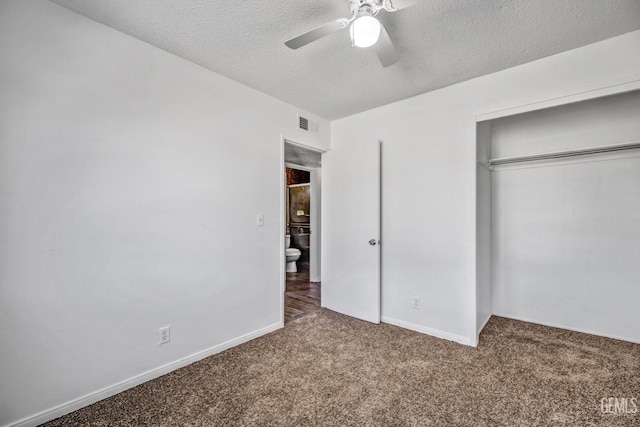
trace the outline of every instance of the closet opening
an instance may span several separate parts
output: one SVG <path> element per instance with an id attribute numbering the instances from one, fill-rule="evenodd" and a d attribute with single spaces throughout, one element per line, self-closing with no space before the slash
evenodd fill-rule
<path id="1" fill-rule="evenodd" d="M 640 296 L 640 270 L 637 265 L 640 254 L 640 115 L 640 90 L 484 121 L 477 124 L 477 333 L 493 315 L 640 343 L 640 330 L 637 326 L 636 302 Z"/>

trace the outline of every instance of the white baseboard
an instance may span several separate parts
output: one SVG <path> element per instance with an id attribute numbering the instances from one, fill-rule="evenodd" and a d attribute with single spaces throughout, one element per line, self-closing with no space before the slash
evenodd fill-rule
<path id="1" fill-rule="evenodd" d="M 504 313 L 495 312 L 491 315 L 525 322 L 530 323 L 572 331 L 577 332 L 613 339 L 623 341 L 640 344 L 640 340 L 631 338 L 614 335 L 606 334 L 587 329 L 571 327 L 564 325 L 558 324 L 551 322 L 546 322 L 513 315 Z"/>
<path id="2" fill-rule="evenodd" d="M 36 426 L 67 414 L 146 382 L 188 365 L 212 355 L 236 346 L 274 331 L 283 327 L 282 321 L 268 326 L 217 345 L 148 371 L 123 381 L 88 394 L 63 404 L 25 418 L 8 425 L 7 427 L 29 427 Z"/>
<path id="3" fill-rule="evenodd" d="M 439 338 L 459 343 L 465 345 L 475 347 L 469 338 L 444 331 L 427 327 L 404 321 L 392 318 L 386 316 L 382 316 L 381 319 L 382 322 L 390 324 Z"/>

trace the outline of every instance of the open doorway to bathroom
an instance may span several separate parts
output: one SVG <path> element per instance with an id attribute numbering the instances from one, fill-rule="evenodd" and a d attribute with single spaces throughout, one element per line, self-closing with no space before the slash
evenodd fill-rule
<path id="1" fill-rule="evenodd" d="M 285 272 L 284 321 L 285 325 L 297 319 L 320 309 L 321 282 L 320 284 L 320 183 L 321 153 L 285 140 L 285 172 L 286 180 L 284 213 L 285 217 Z"/>

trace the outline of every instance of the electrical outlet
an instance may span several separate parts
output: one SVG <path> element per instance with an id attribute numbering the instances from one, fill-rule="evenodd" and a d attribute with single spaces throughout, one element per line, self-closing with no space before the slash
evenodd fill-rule
<path id="1" fill-rule="evenodd" d="M 420 297 L 415 296 L 413 297 L 412 298 L 412 308 L 415 309 L 420 309 Z"/>
<path id="2" fill-rule="evenodd" d="M 264 226 L 264 214 L 262 213 L 258 213 L 256 219 L 257 226 L 261 227 Z"/>
<path id="3" fill-rule="evenodd" d="M 164 326 L 166 327 L 161 327 L 159 330 L 159 344 L 165 344 L 170 342 L 170 326 Z"/>

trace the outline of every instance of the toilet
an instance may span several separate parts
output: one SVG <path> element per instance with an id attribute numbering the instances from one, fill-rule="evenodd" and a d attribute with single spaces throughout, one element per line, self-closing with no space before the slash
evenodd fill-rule
<path id="1" fill-rule="evenodd" d="M 300 258 L 301 254 L 300 250 L 296 248 L 290 248 L 291 236 L 286 234 L 286 247 L 285 251 L 286 259 L 286 272 L 297 272 L 297 268 L 296 261 Z"/>

